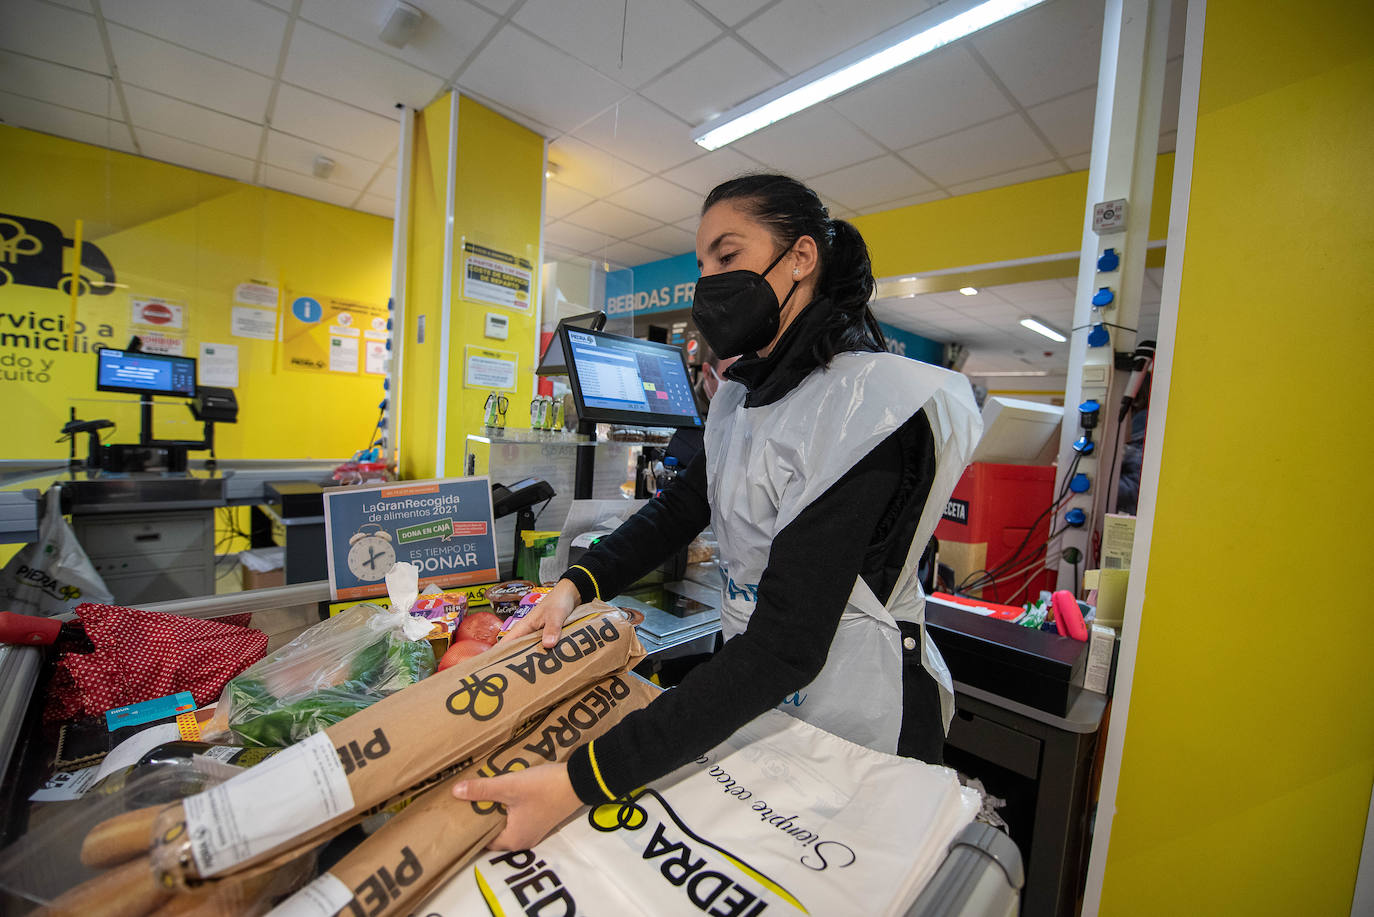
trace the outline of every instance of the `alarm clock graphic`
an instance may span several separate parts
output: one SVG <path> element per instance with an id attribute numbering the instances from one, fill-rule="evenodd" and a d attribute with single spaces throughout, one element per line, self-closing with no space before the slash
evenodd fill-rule
<path id="1" fill-rule="evenodd" d="M 347 556 L 347 564 L 351 573 L 360 580 L 370 582 L 382 580 L 395 562 L 396 556 L 391 534 L 374 523 L 363 524 L 349 539 L 350 546 Z"/>

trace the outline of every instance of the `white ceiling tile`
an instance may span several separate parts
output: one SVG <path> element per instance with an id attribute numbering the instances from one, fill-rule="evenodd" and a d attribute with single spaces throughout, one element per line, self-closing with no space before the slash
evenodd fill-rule
<path id="1" fill-rule="evenodd" d="M 262 133 L 261 125 L 239 119 L 148 91 L 132 85 L 125 85 L 124 90 L 131 121 L 135 127 L 144 128 L 169 136 L 251 159 L 256 159 Z"/>
<path id="2" fill-rule="evenodd" d="M 581 253 L 599 254 L 605 246 L 617 240 L 607 237 L 605 234 L 561 221 L 550 224 L 545 227 L 544 236 L 547 242 L 564 249 Z"/>
<path id="3" fill-rule="evenodd" d="M 94 16 L 31 0 L 4 0 L 0 5 L 0 48 L 21 53 L 85 70 L 105 74 L 109 72 L 104 48 Z"/>
<path id="4" fill-rule="evenodd" d="M 264 0 L 262 1 L 281 10 L 289 11 L 294 6 L 294 0 Z"/>
<path id="5" fill-rule="evenodd" d="M 775 169 L 804 179 L 875 157 L 885 152 L 881 146 L 864 136 L 828 106 L 819 105 L 798 113 L 733 143 L 740 151 Z"/>
<path id="6" fill-rule="evenodd" d="M 660 260 L 665 257 L 665 253 L 627 241 L 620 241 L 606 246 L 602 256 L 613 263 L 629 267 L 633 267 L 650 262 Z"/>
<path id="7" fill-rule="evenodd" d="M 691 191 L 696 191 L 702 199 L 718 184 L 741 175 L 765 170 L 761 164 L 729 148 L 714 151 L 664 173 L 663 177 Z"/>
<path id="8" fill-rule="evenodd" d="M 842 114 L 891 149 L 906 147 L 1003 115 L 1013 110 L 1013 105 L 962 45 L 954 45 L 906 65 L 891 73 L 833 100 L 831 104 Z"/>
<path id="9" fill-rule="evenodd" d="M 697 215 L 682 221 L 679 221 L 673 225 L 692 235 L 694 239 L 698 227 L 700 223 L 700 219 Z"/>
<path id="10" fill-rule="evenodd" d="M 52 0 L 50 1 L 73 9 L 88 13 L 92 12 L 90 0 Z"/>
<path id="11" fill-rule="evenodd" d="M 559 165 L 559 181 L 598 198 L 603 198 L 646 178 L 648 174 L 642 170 L 572 137 L 563 137 L 549 145 L 549 160 Z"/>
<path id="12" fill-rule="evenodd" d="M 281 12 L 250 0 L 102 0 L 101 9 L 106 20 L 130 27 L 203 54 L 270 76 L 275 74 L 288 17 Z"/>
<path id="13" fill-rule="evenodd" d="M 1091 157 L 1091 153 L 1084 153 L 1079 155 L 1064 157 L 1065 160 L 1071 171 L 1087 171 L 1090 165 Z"/>
<path id="14" fill-rule="evenodd" d="M 394 199 L 384 198 L 369 194 L 363 196 L 356 205 L 356 209 L 389 219 L 394 219 L 395 211 Z"/>
<path id="15" fill-rule="evenodd" d="M 1049 141 L 1058 155 L 1065 157 L 1086 153 L 1091 150 L 1096 100 L 1096 87 L 1091 87 L 1049 102 L 1029 108 L 1027 112 Z"/>
<path id="16" fill-rule="evenodd" d="M 262 162 L 290 171 L 310 175 L 315 157 L 321 155 L 327 156 L 335 161 L 335 167 L 326 181 L 356 191 L 363 191 L 377 170 L 377 165 L 349 154 L 331 149 L 275 131 L 269 131 Z"/>
<path id="17" fill-rule="evenodd" d="M 504 16 L 510 12 L 511 8 L 516 5 L 517 0 L 473 0 L 473 2 L 498 16 Z"/>
<path id="18" fill-rule="evenodd" d="M 516 23 L 624 85 L 633 88 L 640 86 L 720 34 L 719 28 L 684 0 L 641 0 L 628 4 L 621 0 L 579 0 L 575 4 L 563 0 L 528 0 L 513 17 Z"/>
<path id="19" fill-rule="evenodd" d="M 371 161 L 382 162 L 397 148 L 400 128 L 396 121 L 287 85 L 281 85 L 278 90 L 272 123 L 273 128 L 309 140 L 313 140 L 336 149 L 346 150 Z"/>
<path id="20" fill-rule="evenodd" d="M 658 103 L 693 126 L 699 125 L 781 82 L 785 79 L 755 53 L 732 36 L 725 36 L 644 87 L 640 94 Z"/>
<path id="21" fill-rule="evenodd" d="M 122 116 L 110 78 L 58 64 L 0 51 L 0 85 L 13 93 L 104 117 Z"/>
<path id="22" fill-rule="evenodd" d="M 262 123 L 272 83 L 268 78 L 239 67 L 210 59 L 202 55 L 118 25 L 110 24 L 108 30 L 115 61 L 124 82 L 168 95 L 244 119 Z"/>
<path id="23" fill-rule="evenodd" d="M 183 167 L 248 182 L 252 182 L 254 165 L 253 160 L 196 144 L 145 129 L 138 129 L 136 133 L 144 156 Z"/>
<path id="24" fill-rule="evenodd" d="M 1059 163 L 1051 161 L 1017 169 L 968 182 L 946 186 L 947 190 L 955 196 L 1003 187 L 1057 175 L 1065 174 L 1065 170 Z"/>
<path id="25" fill-rule="evenodd" d="M 396 196 L 397 170 L 394 166 L 387 166 L 379 170 L 374 170 L 371 179 L 365 190 L 368 196 L 382 197 L 393 202 Z"/>
<path id="26" fill-rule="evenodd" d="M 988 177 L 1043 162 L 1051 158 L 1053 154 L 1028 126 L 1021 115 L 1014 114 L 900 151 L 900 155 L 940 185 L 947 186 Z"/>
<path id="27" fill-rule="evenodd" d="M 662 226 L 656 229 L 634 236 L 632 240 L 637 243 L 660 251 L 672 255 L 695 251 L 695 235 L 676 226 Z"/>
<path id="28" fill-rule="evenodd" d="M 350 208 L 358 196 L 356 191 L 307 175 L 299 175 L 293 172 L 264 164 L 261 171 L 261 183 L 265 186 L 315 200 Z"/>
<path id="29" fill-rule="evenodd" d="M 702 149 L 689 138 L 690 129 L 685 123 L 638 96 L 629 96 L 576 130 L 572 135 L 650 172 L 657 173 L 681 164 L 699 155 Z"/>
<path id="30" fill-rule="evenodd" d="M 0 91 L 0 119 L 9 125 L 46 133 L 98 146 L 130 153 L 134 151 L 128 128 L 124 122 L 107 119 Z"/>
<path id="31" fill-rule="evenodd" d="M 794 75 L 822 62 L 920 13 L 932 5 L 922 0 L 866 0 L 862 3 L 827 2 L 823 0 L 783 0 L 738 30 L 739 34 L 772 60 Z"/>
<path id="32" fill-rule="evenodd" d="M 946 199 L 950 196 L 947 192 L 936 190 L 884 202 L 859 209 L 861 213 L 874 213 L 892 209 L 929 203 L 936 200 Z"/>
<path id="33" fill-rule="evenodd" d="M 846 167 L 810 180 L 811 187 L 819 193 L 832 198 L 851 208 L 859 208 L 933 190 L 933 186 L 914 172 L 907 164 L 897 157 L 889 154 L 869 161 Z"/>
<path id="34" fill-rule="evenodd" d="M 516 28 L 504 27 L 487 45 L 462 75 L 461 86 L 545 124 L 567 131 L 586 121 L 626 95 L 623 87 L 575 59 L 554 49 Z"/>
<path id="35" fill-rule="evenodd" d="M 593 196 L 551 179 L 546 185 L 544 218 L 546 222 L 552 222 L 563 218 L 596 199 Z"/>
<path id="36" fill-rule="evenodd" d="M 604 200 L 600 200 L 581 208 L 565 221 L 616 238 L 631 238 L 640 233 L 656 228 L 661 224 L 657 221 L 617 206 Z"/>
<path id="37" fill-rule="evenodd" d="M 697 0 L 698 4 L 723 22 L 728 26 L 734 26 L 768 4 L 771 0 Z"/>
<path id="38" fill-rule="evenodd" d="M 702 196 L 658 177 L 652 177 L 642 182 L 615 194 L 608 198 L 611 202 L 666 223 L 674 223 L 690 217 L 695 220 L 702 202 Z"/>
<path id="39" fill-rule="evenodd" d="M 296 22 L 282 78 L 285 81 L 384 115 L 392 115 L 398 102 L 418 109 L 427 105 L 443 87 L 442 80 L 415 67 L 371 50 L 306 22 Z"/>
<path id="40" fill-rule="evenodd" d="M 401 58 L 414 65 L 445 78 L 449 77 L 477 47 L 498 20 L 497 16 L 461 0 L 418 0 L 413 4 L 423 11 L 424 17 L 414 36 L 403 48 L 397 49 L 382 42 L 378 36 L 392 6 L 372 0 L 304 0 L 301 7 L 301 17 L 354 40 L 386 55 Z"/>
<path id="41" fill-rule="evenodd" d="M 986 29 L 973 37 L 973 44 L 1003 82 L 1023 105 L 1029 106 L 1095 85 L 1098 75 L 1104 14 L 1102 0 L 1054 0 Z"/>

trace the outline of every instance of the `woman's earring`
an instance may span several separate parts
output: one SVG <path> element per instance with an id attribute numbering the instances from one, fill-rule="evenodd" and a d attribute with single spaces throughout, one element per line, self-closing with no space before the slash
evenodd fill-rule
<path id="1" fill-rule="evenodd" d="M 799 276 L 800 272 L 798 268 L 794 268 L 793 273 L 792 271 L 794 278 L 800 277 Z"/>

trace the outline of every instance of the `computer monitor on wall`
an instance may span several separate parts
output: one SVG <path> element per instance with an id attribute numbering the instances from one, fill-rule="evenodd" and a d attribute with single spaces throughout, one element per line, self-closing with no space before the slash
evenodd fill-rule
<path id="1" fill-rule="evenodd" d="M 1059 432 L 1064 414 L 1064 407 L 1001 396 L 988 396 L 982 411 L 984 431 L 971 461 L 1004 464 L 1043 465 L 1052 463 L 1057 453 Z"/>
<path id="2" fill-rule="evenodd" d="M 128 393 L 149 396 L 195 398 L 197 393 L 197 380 L 196 362 L 194 358 L 161 354 L 103 349 L 97 353 L 97 372 L 96 387 L 97 391 Z"/>

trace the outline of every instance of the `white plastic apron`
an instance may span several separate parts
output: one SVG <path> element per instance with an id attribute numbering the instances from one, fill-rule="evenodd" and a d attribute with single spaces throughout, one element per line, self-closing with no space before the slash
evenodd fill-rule
<path id="1" fill-rule="evenodd" d="M 934 479 L 905 563 L 886 604 L 880 603 L 861 577 L 857 576 L 823 669 L 814 681 L 782 703 L 779 708 L 827 731 L 882 752 L 895 752 L 902 721 L 901 636 L 895 621 L 919 623 L 922 637 L 921 662 L 938 683 L 944 729 L 953 715 L 953 685 L 946 665 L 924 630 L 924 595 L 916 575 L 919 559 L 981 433 L 981 422 L 968 380 L 965 376 L 892 354 L 852 353 L 837 355 L 828 369 L 814 371 L 778 403 L 744 408 L 745 386 L 727 381 L 713 399 L 705 433 L 709 501 L 722 564 L 722 629 L 726 640 L 746 630 L 756 604 L 756 592 L 775 536 L 874 448 L 924 407 L 935 442 L 936 466 Z M 866 544 L 871 533 L 855 532 Z"/>

